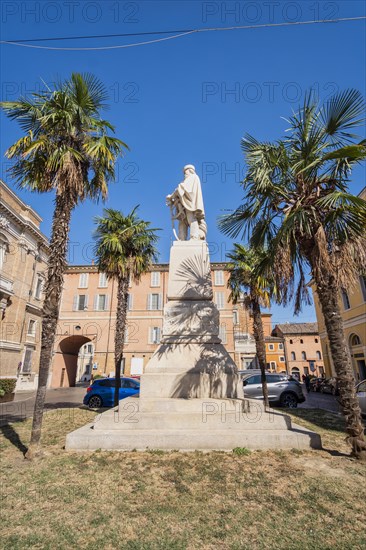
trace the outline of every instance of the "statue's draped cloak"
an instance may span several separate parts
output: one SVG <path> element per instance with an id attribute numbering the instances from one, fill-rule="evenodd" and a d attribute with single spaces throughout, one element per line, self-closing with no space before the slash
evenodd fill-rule
<path id="1" fill-rule="evenodd" d="M 184 181 L 178 185 L 178 192 L 182 203 L 185 209 L 192 212 L 196 215 L 197 219 L 202 219 L 204 216 L 204 209 L 202 193 L 199 177 L 195 174 L 190 174 Z"/>

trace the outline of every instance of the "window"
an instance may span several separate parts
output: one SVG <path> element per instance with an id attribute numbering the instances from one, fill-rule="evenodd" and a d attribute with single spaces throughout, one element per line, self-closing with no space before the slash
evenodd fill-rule
<path id="1" fill-rule="evenodd" d="M 366 276 L 364 275 L 360 275 L 359 279 L 364 302 L 366 302 Z"/>
<path id="2" fill-rule="evenodd" d="M 287 379 L 283 375 L 275 374 L 270 374 L 268 377 L 268 375 L 266 376 L 267 382 L 268 383 L 277 383 L 282 382 Z"/>
<path id="3" fill-rule="evenodd" d="M 303 370 L 304 370 L 304 374 L 307 375 L 309 374 L 309 367 L 304 367 Z"/>
<path id="4" fill-rule="evenodd" d="M 293 344 L 293 340 L 291 338 L 289 341 L 290 344 Z"/>
<path id="5" fill-rule="evenodd" d="M 93 353 L 93 346 L 92 344 L 88 344 L 84 347 L 86 347 L 86 353 L 91 354 Z"/>
<path id="6" fill-rule="evenodd" d="M 341 295 L 343 303 L 344 309 L 346 310 L 350 309 L 351 306 L 350 305 L 349 297 L 347 292 L 344 288 L 342 289 L 341 290 Z"/>
<path id="7" fill-rule="evenodd" d="M 233 310 L 233 323 L 234 325 L 238 325 L 239 323 L 239 314 L 238 310 Z"/>
<path id="8" fill-rule="evenodd" d="M 284 348 L 283 343 L 279 343 L 278 348 L 279 350 L 283 350 Z"/>
<path id="9" fill-rule="evenodd" d="M 224 296 L 224 292 L 215 292 L 215 302 L 218 309 L 224 309 L 225 301 Z"/>
<path id="10" fill-rule="evenodd" d="M 74 298 L 73 310 L 80 311 L 86 310 L 88 305 L 88 296 L 86 295 L 75 295 Z"/>
<path id="11" fill-rule="evenodd" d="M 148 300 L 147 309 L 150 310 L 160 310 L 161 308 L 161 295 L 159 294 L 154 294 L 156 293 L 152 294 L 149 294 L 148 296 Z"/>
<path id="12" fill-rule="evenodd" d="M 253 375 L 255 376 L 251 376 L 248 378 L 244 379 L 244 384 L 245 386 L 248 385 L 260 384 L 261 382 L 261 376 L 259 375 Z"/>
<path id="13" fill-rule="evenodd" d="M 34 337 L 36 333 L 36 320 L 31 319 L 29 322 L 28 327 L 27 334 Z"/>
<path id="14" fill-rule="evenodd" d="M 320 351 L 316 351 L 316 356 L 318 360 L 321 360 L 322 358 L 322 356 Z"/>
<path id="15" fill-rule="evenodd" d="M 306 360 L 307 359 L 306 356 L 306 352 L 304 351 L 303 350 L 301 354 L 302 356 L 302 360 Z"/>
<path id="16" fill-rule="evenodd" d="M 315 343 L 318 343 L 318 338 L 315 338 Z"/>
<path id="17" fill-rule="evenodd" d="M 304 343 L 303 339 L 300 339 L 300 343 L 303 344 Z"/>
<path id="18" fill-rule="evenodd" d="M 42 277 L 38 275 L 37 278 L 35 288 L 35 299 L 40 300 L 43 288 L 43 279 Z"/>
<path id="19" fill-rule="evenodd" d="M 79 288 L 87 288 L 88 286 L 88 273 L 81 273 L 79 277 Z"/>
<path id="20" fill-rule="evenodd" d="M 127 302 L 127 310 L 130 311 L 133 309 L 133 295 L 130 293 L 128 293 Z"/>
<path id="21" fill-rule="evenodd" d="M 151 274 L 151 287 L 160 287 L 160 272 L 158 271 L 152 271 Z"/>
<path id="22" fill-rule="evenodd" d="M 94 310 L 99 311 L 104 311 L 108 309 L 108 295 L 102 294 L 104 295 L 96 295 L 94 299 Z"/>
<path id="23" fill-rule="evenodd" d="M 214 273 L 214 284 L 217 286 L 224 286 L 224 272 L 221 270 L 215 270 Z"/>
<path id="24" fill-rule="evenodd" d="M 319 373 L 321 377 L 324 373 L 324 368 L 321 366 L 317 367 L 319 368 Z"/>
<path id="25" fill-rule="evenodd" d="M 23 361 L 22 372 L 25 373 L 30 373 L 32 368 L 32 363 L 33 349 L 26 346 Z"/>
<path id="26" fill-rule="evenodd" d="M 291 360 L 294 361 L 296 360 L 296 354 L 295 352 L 291 352 Z"/>
<path id="27" fill-rule="evenodd" d="M 161 334 L 161 330 L 160 327 L 150 327 L 149 330 L 149 343 L 152 344 L 156 344 L 160 343 Z"/>
<path id="28" fill-rule="evenodd" d="M 361 341 L 358 335 L 356 334 L 352 334 L 350 338 L 350 345 L 352 346 L 356 346 L 361 345 Z"/>
<path id="29" fill-rule="evenodd" d="M 5 263 L 6 259 L 6 254 L 8 253 L 9 247 L 7 239 L 1 235 L 0 236 L 0 269 L 2 269 Z"/>
<path id="30" fill-rule="evenodd" d="M 107 275 L 104 273 L 100 273 L 99 276 L 99 282 L 98 286 L 102 288 L 106 288 L 108 285 Z"/>
<path id="31" fill-rule="evenodd" d="M 222 341 L 223 344 L 226 344 L 227 342 L 227 337 L 226 326 L 225 324 L 221 324 L 219 328 L 219 337 Z"/>
<path id="32" fill-rule="evenodd" d="M 270 364 L 272 370 L 276 370 L 276 363 L 275 361 L 271 361 Z"/>
<path id="33" fill-rule="evenodd" d="M 280 356 L 279 359 L 280 362 L 284 363 L 285 361 L 285 357 L 284 356 Z"/>
<path id="34" fill-rule="evenodd" d="M 268 346 L 269 350 L 273 351 L 274 349 L 274 344 L 269 344 Z"/>

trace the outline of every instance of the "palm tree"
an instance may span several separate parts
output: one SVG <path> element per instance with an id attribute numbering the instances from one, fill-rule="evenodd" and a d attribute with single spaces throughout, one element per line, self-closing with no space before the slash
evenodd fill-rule
<path id="1" fill-rule="evenodd" d="M 73 210 L 78 203 L 88 198 L 96 200 L 107 197 L 108 183 L 115 178 L 115 162 L 126 146 L 122 141 L 108 135 L 108 131 L 114 131 L 113 126 L 101 117 L 101 111 L 106 105 L 107 94 L 104 85 L 96 78 L 89 74 L 82 75 L 73 73 L 71 78 L 41 93 L 34 93 L 31 99 L 22 98 L 14 102 L 3 102 L 1 106 L 9 118 L 18 122 L 25 134 L 5 152 L 7 157 L 15 161 L 10 171 L 19 186 L 38 193 L 55 192 L 55 206 L 53 217 L 47 278 L 44 290 L 44 302 L 42 316 L 42 331 L 39 379 L 34 411 L 31 439 L 27 457 L 32 457 L 40 443 L 44 403 L 54 343 L 65 268 L 71 216 Z"/>
<path id="2" fill-rule="evenodd" d="M 99 272 L 104 272 L 109 279 L 115 279 L 117 283 L 117 302 L 115 340 L 115 383 L 114 406 L 118 406 L 121 370 L 125 340 L 129 285 L 131 279 L 136 281 L 140 280 L 142 274 L 146 272 L 157 257 L 157 252 L 154 246 L 158 239 L 155 229 L 150 228 L 150 223 L 138 218 L 136 212 L 138 207 L 136 207 L 125 217 L 122 212 L 112 209 L 104 209 L 104 216 L 96 218 L 97 228 L 95 232 L 95 254 L 97 259 Z"/>
<path id="3" fill-rule="evenodd" d="M 357 275 L 366 262 L 366 201 L 349 193 L 348 184 L 352 168 L 366 157 L 365 141 L 357 142 L 357 135 L 350 132 L 363 121 L 365 102 L 357 90 L 347 90 L 337 94 L 324 104 L 320 104 L 311 92 L 306 96 L 303 106 L 290 117 L 288 135 L 275 143 L 261 142 L 248 135 L 241 141 L 247 167 L 243 186 L 246 192 L 246 198 L 240 207 L 221 221 L 221 228 L 227 234 L 236 237 L 243 232 L 250 237 L 250 244 L 255 247 L 269 247 L 268 255 L 263 265 L 274 274 L 276 285 L 285 301 L 295 296 L 295 314 L 300 311 L 302 303 L 309 300 L 308 294 L 307 273 L 309 271 L 318 296 L 328 335 L 333 362 L 339 385 L 341 403 L 346 420 L 348 440 L 352 447 L 352 454 L 360 458 L 366 458 L 366 446 L 358 401 L 355 392 L 355 379 L 343 329 L 339 298 L 340 290 L 355 285 Z"/>
<path id="4" fill-rule="evenodd" d="M 240 244 L 234 244 L 234 250 L 227 256 L 230 261 L 227 266 L 229 273 L 228 287 L 231 291 L 229 298 L 235 305 L 242 296 L 244 289 L 244 306 L 252 313 L 253 319 L 253 330 L 256 347 L 256 352 L 261 372 L 261 378 L 263 395 L 265 407 L 269 409 L 268 391 L 266 377 L 266 354 L 264 334 L 261 310 L 261 306 L 269 307 L 270 303 L 270 284 L 258 271 L 260 264 L 263 259 L 264 253 L 246 247 Z"/>

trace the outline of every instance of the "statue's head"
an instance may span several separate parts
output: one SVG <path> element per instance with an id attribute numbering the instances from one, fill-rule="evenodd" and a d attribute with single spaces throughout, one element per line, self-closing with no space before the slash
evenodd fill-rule
<path id="1" fill-rule="evenodd" d="M 190 174 L 195 174 L 195 166 L 191 164 L 187 164 L 189 165 L 185 165 L 183 169 L 183 172 L 185 175 Z"/>

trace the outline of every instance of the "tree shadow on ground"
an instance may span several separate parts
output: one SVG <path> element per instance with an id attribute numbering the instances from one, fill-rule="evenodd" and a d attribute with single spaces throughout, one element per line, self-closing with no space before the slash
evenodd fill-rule
<path id="1" fill-rule="evenodd" d="M 0 427 L 0 431 L 7 440 L 13 445 L 14 445 L 24 456 L 28 449 L 21 440 L 17 431 L 13 428 L 12 424 L 5 424 L 1 426 Z M 20 422 L 24 422 L 24 420 L 19 420 L 18 418 L 18 423 Z"/>

